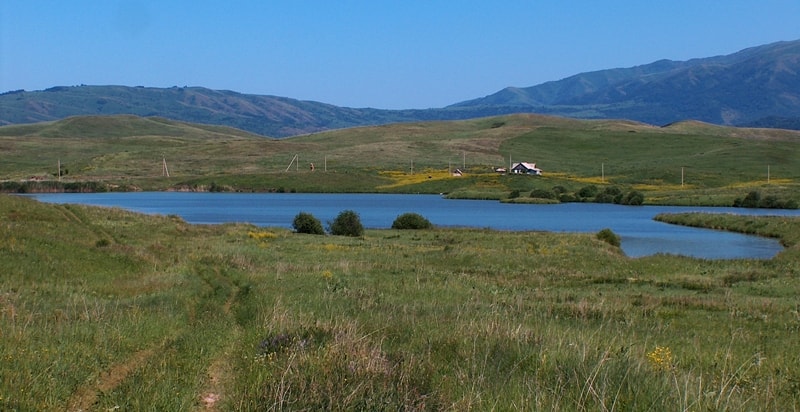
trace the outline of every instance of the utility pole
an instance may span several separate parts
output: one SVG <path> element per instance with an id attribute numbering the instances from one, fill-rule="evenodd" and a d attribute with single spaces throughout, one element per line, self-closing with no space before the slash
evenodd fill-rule
<path id="1" fill-rule="evenodd" d="M 166 157 L 162 157 L 162 176 L 170 177 L 169 172 L 165 158 Z"/>
<path id="2" fill-rule="evenodd" d="M 298 156 L 296 153 L 290 162 L 285 171 L 286 172 L 288 172 L 290 169 L 293 163 L 295 163 L 295 161 L 297 161 L 296 170 L 299 171 L 299 161 Z"/>

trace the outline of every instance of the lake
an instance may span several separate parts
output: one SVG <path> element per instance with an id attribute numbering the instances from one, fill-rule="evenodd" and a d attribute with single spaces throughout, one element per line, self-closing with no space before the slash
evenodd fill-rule
<path id="1" fill-rule="evenodd" d="M 408 212 L 420 213 L 439 227 L 469 227 L 519 231 L 596 232 L 608 227 L 622 237 L 622 251 L 631 257 L 640 257 L 659 253 L 674 254 L 711 259 L 749 258 L 768 259 L 783 250 L 777 240 L 726 232 L 678 226 L 654 221 L 653 217 L 660 213 L 701 212 L 800 216 L 799 210 L 780 210 L 663 206 L 629 206 L 587 203 L 569 203 L 548 205 L 506 204 L 494 201 L 449 200 L 437 195 L 240 193 L 130 192 L 77 194 L 65 193 L 28 195 L 43 202 L 70 203 L 115 207 L 149 214 L 176 215 L 193 224 L 217 224 L 229 222 L 245 222 L 264 227 L 291 227 L 292 219 L 300 212 L 309 212 L 326 224 L 344 210 L 357 211 L 365 228 L 389 228 L 398 215 Z"/>

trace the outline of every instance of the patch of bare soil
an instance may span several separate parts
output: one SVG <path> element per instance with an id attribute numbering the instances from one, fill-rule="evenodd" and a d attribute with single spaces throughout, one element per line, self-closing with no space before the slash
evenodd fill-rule
<path id="1" fill-rule="evenodd" d="M 127 377 L 132 372 L 154 355 L 161 346 L 161 345 L 136 352 L 124 362 L 119 364 L 114 365 L 108 370 L 100 375 L 95 382 L 88 383 L 77 390 L 67 404 L 67 411 L 86 411 L 91 409 L 97 400 L 99 393 L 107 392 L 112 390 L 121 384 Z"/>
<path id="2" fill-rule="evenodd" d="M 231 338 L 228 345 L 209 367 L 207 372 L 208 378 L 204 391 L 200 398 L 202 410 L 209 412 L 218 411 L 219 409 L 217 402 L 222 399 L 224 392 L 224 387 L 223 382 L 227 381 L 232 375 L 231 367 L 229 363 L 229 350 L 239 334 L 239 327 L 237 324 L 232 331 Z M 223 311 L 226 315 L 231 313 L 231 307 L 238 293 L 238 287 L 233 287 L 231 292 L 223 307 Z"/>

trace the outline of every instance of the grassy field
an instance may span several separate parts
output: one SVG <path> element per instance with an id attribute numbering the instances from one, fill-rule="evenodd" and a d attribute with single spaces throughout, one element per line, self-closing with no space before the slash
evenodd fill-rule
<path id="1" fill-rule="evenodd" d="M 143 216 L 116 209 L 38 203 L 29 199 L 0 194 L 0 410 L 781 410 L 800 409 L 800 355 L 798 350 L 800 276 L 800 220 L 696 215 L 661 217 L 690 224 L 759 233 L 781 238 L 787 249 L 772 260 L 707 260 L 668 256 L 631 259 L 593 235 L 450 229 L 416 231 L 370 230 L 361 238 L 293 234 L 289 230 L 240 225 L 192 226 L 173 216 Z"/>
<path id="2" fill-rule="evenodd" d="M 0 162 L 0 180 L 13 191 L 23 180 L 45 180 L 26 183 L 30 190 L 63 190 L 63 185 L 79 182 L 98 182 L 111 190 L 211 190 L 330 192 L 448 193 L 461 197 L 500 199 L 517 190 L 524 194 L 536 189 L 563 188 L 573 193 L 588 185 L 612 186 L 644 192 L 646 204 L 728 205 L 752 191 L 800 203 L 800 131 L 719 127 L 695 122 L 682 122 L 661 128 L 627 121 L 584 121 L 534 115 L 516 115 L 462 121 L 415 123 L 345 129 L 279 140 L 269 139 L 232 129 L 129 116 L 81 117 L 45 124 L 0 127 L 0 147 L 4 161 Z M 544 171 L 543 177 L 497 175 L 493 170 L 518 161 L 536 162 Z M 450 172 L 457 168 L 465 174 L 456 178 Z M 58 184 L 59 161 L 63 170 Z M 164 175 L 164 160 L 170 177 Z"/>

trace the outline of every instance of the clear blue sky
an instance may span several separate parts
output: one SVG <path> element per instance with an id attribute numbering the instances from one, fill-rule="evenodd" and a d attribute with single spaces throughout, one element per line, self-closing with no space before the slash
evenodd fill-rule
<path id="1" fill-rule="evenodd" d="M 19 89 L 37 90 L 60 85 L 197 86 L 318 101 L 342 106 L 393 109 L 438 107 L 491 94 L 507 86 L 526 87 L 588 71 L 645 64 L 664 58 L 678 60 L 727 54 L 749 47 L 785 40 L 800 40 L 800 0 L 673 0 L 669 1 L 575 0 L 482 1 L 406 0 L 327 0 L 323 1 L 281 0 L 212 1 L 200 0 L 1 0 L 0 5 L 0 92 Z"/>

